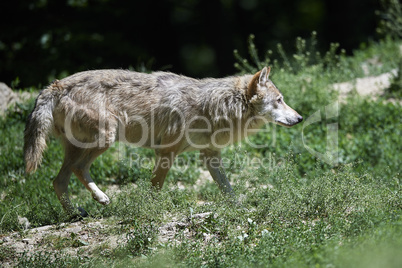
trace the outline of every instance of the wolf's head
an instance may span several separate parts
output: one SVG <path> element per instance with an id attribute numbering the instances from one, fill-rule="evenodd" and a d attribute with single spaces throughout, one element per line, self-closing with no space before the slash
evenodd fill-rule
<path id="1" fill-rule="evenodd" d="M 263 69 L 255 74 L 249 82 L 246 94 L 250 102 L 253 106 L 258 115 L 263 116 L 269 121 L 283 126 L 290 127 L 302 121 L 303 117 L 285 103 L 283 96 L 271 80 L 269 80 L 270 67 L 264 67 Z"/>

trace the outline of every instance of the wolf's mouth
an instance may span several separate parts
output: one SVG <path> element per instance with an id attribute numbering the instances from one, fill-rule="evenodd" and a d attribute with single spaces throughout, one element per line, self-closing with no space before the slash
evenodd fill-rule
<path id="1" fill-rule="evenodd" d="M 300 122 L 296 122 L 292 124 L 289 124 L 278 121 L 275 121 L 276 124 L 286 127 L 290 128 L 291 127 L 299 123 Z"/>

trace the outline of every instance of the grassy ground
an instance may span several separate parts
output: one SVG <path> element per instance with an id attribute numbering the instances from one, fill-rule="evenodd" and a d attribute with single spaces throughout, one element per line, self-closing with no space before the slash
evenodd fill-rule
<path id="1" fill-rule="evenodd" d="M 196 153 L 185 154 L 182 163 L 178 163 L 169 174 L 165 188 L 159 193 L 152 192 L 149 182 L 153 153 L 147 150 L 116 145 L 98 159 L 91 169 L 92 176 L 101 188 L 111 194 L 112 202 L 107 208 L 97 204 L 74 176 L 69 184 L 72 200 L 90 212 L 90 217 L 82 222 L 83 226 L 96 222 L 109 227 L 97 229 L 91 235 L 102 237 L 123 237 L 113 246 L 73 234 L 69 237 L 49 236 L 37 242 L 35 251 L 17 252 L 6 241 L 12 232 L 17 232 L 16 239 L 22 240 L 30 235 L 19 219 L 26 217 L 32 228 L 52 224 L 57 230 L 69 227 L 61 224 L 67 220 L 52 187 L 52 179 L 57 173 L 62 161 L 62 149 L 55 138 L 50 139 L 41 168 L 31 176 L 25 176 L 22 152 L 24 123 L 33 105 L 33 99 L 9 110 L 6 117 L 0 119 L 0 263 L 13 263 L 22 267 L 132 266 L 157 267 L 256 267 L 260 266 L 289 267 L 320 266 L 327 267 L 399 267 L 401 262 L 402 238 L 400 161 L 402 152 L 400 99 L 394 104 L 385 100 L 387 96 L 374 100 L 351 94 L 346 102 L 340 103 L 337 117 L 326 118 L 325 107 L 338 101 L 337 93 L 330 88 L 332 83 L 346 81 L 366 75 L 376 75 L 397 68 L 400 63 L 399 43 L 389 40 L 367 45 L 350 57 L 339 55 L 331 51 L 325 55 L 317 55 L 314 51 L 314 38 L 309 42 L 297 39 L 297 53 L 292 57 L 279 49 L 277 54 L 285 59 L 279 62 L 268 61 L 277 52 L 268 52 L 260 61 L 251 41 L 250 47 L 251 61 L 246 62 L 237 54 L 239 72 L 253 72 L 267 63 L 273 66 L 271 78 L 284 94 L 286 102 L 306 118 L 320 110 L 322 120 L 305 127 L 301 124 L 290 129 L 269 125 L 260 133 L 251 138 L 252 144 L 265 145 L 258 149 L 245 142 L 228 147 L 223 152 L 226 162 L 226 171 L 233 184 L 241 206 L 230 203 L 219 192 L 216 185 L 205 177 Z M 327 133 L 332 130 L 331 125 L 337 125 L 338 149 L 334 152 L 339 156 L 337 166 L 318 159 L 306 150 L 304 145 L 324 155 L 327 145 Z M 160 233 L 170 223 L 173 231 L 168 239 Z M 398 90 L 394 85 L 392 97 L 398 96 Z"/>

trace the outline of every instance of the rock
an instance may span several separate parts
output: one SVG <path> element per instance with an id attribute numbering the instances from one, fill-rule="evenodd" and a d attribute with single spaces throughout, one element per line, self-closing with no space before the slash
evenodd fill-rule
<path id="1" fill-rule="evenodd" d="M 0 82 L 0 114 L 3 114 L 10 105 L 18 100 L 18 98 L 17 94 L 14 93 L 11 88 L 10 88 L 4 83 Z"/>
<path id="2" fill-rule="evenodd" d="M 27 238 L 23 238 L 25 239 L 22 239 L 22 242 L 28 245 L 33 243 L 31 239 Z"/>
<path id="3" fill-rule="evenodd" d="M 89 245 L 89 243 L 85 241 L 80 239 L 77 239 L 73 241 L 72 246 L 73 247 L 78 248 L 76 247 L 87 246 Z"/>
<path id="4" fill-rule="evenodd" d="M 30 228 L 31 226 L 30 222 L 29 221 L 26 217 L 22 217 L 18 216 L 18 221 L 20 225 L 21 225 L 24 230 L 26 230 Z"/>
<path id="5" fill-rule="evenodd" d="M 178 232 L 178 229 L 182 229 L 188 226 L 188 224 L 187 223 L 174 221 L 175 222 L 170 222 L 159 228 L 159 235 L 158 239 L 160 243 L 166 243 L 170 240 L 173 240 Z"/>
<path id="6" fill-rule="evenodd" d="M 204 212 L 206 213 L 201 213 L 192 215 L 192 218 L 195 219 L 203 219 L 208 217 L 212 212 Z"/>
<path id="7" fill-rule="evenodd" d="M 91 222 L 86 225 L 90 228 L 100 229 L 102 229 L 105 227 L 101 224 L 103 223 L 97 222 Z"/>
<path id="8" fill-rule="evenodd" d="M 37 232 L 44 232 L 49 230 L 55 227 L 51 225 L 48 225 L 44 226 L 38 227 L 32 230 L 32 231 Z"/>
<path id="9" fill-rule="evenodd" d="M 77 227 L 69 228 L 65 230 L 66 232 L 70 233 L 74 233 L 76 234 L 82 231 L 82 227 L 78 226 Z"/>
<path id="10" fill-rule="evenodd" d="M 345 101 L 348 94 L 355 88 L 358 94 L 362 96 L 370 96 L 375 97 L 380 95 L 384 93 L 385 89 L 389 87 L 391 83 L 392 78 L 397 74 L 397 68 L 387 73 L 384 73 L 378 76 L 374 76 L 368 77 L 358 78 L 354 81 L 338 83 L 332 85 L 335 90 L 339 91 L 340 95 L 339 97 L 341 101 Z"/>

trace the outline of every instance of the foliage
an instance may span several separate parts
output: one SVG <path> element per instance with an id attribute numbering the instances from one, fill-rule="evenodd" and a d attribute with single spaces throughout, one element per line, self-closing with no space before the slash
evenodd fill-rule
<path id="1" fill-rule="evenodd" d="M 399 66 L 397 74 L 394 78 L 390 86 L 387 90 L 385 94 L 388 97 L 400 99 L 402 98 L 402 56 L 400 56 L 400 59 Z"/>
<path id="2" fill-rule="evenodd" d="M 254 72 L 256 67 L 261 70 L 264 66 L 268 66 L 272 63 L 274 69 L 281 69 L 294 74 L 304 71 L 307 67 L 314 66 L 325 69 L 329 72 L 333 72 L 335 69 L 342 69 L 341 58 L 345 56 L 346 51 L 342 49 L 340 56 L 336 52 L 339 47 L 339 43 L 331 43 L 328 51 L 323 55 L 318 51 L 317 42 L 317 32 L 312 32 L 309 42 L 299 36 L 296 40 L 296 52 L 293 57 L 289 58 L 281 43 L 277 43 L 277 55 L 274 55 L 272 50 L 268 50 L 263 61 L 261 61 L 254 43 L 255 35 L 249 35 L 249 53 L 254 65 L 250 65 L 247 59 L 242 58 L 239 54 L 237 50 L 234 51 L 234 55 L 238 62 L 234 66 L 242 73 Z M 275 60 L 273 61 L 270 59 L 274 56 Z M 280 62 L 276 59 L 281 58 Z"/>
<path id="3" fill-rule="evenodd" d="M 0 261 L 14 259 L 19 267 L 119 267 L 124 266 L 155 267 L 257 267 L 261 266 L 286 267 L 328 266 L 351 267 L 380 264 L 389 267 L 398 267 L 402 245 L 401 228 L 402 193 L 399 162 L 402 157 L 400 103 L 393 104 L 384 98 L 375 100 L 351 94 L 345 102 L 339 102 L 338 116 L 326 118 L 325 107 L 339 99 L 331 84 L 365 75 L 360 64 L 377 55 L 381 66 L 370 66 L 369 71 L 372 75 L 393 69 L 397 66 L 398 44 L 390 38 L 355 51 L 353 58 L 337 52 L 335 44 L 323 55 L 315 53 L 315 33 L 310 40 L 297 39 L 297 53 L 292 58 L 279 46 L 280 61 L 271 61 L 275 54 L 271 52 L 261 60 L 251 38 L 250 43 L 251 64 L 237 54 L 239 72 L 253 72 L 270 63 L 273 67 L 271 78 L 281 90 L 288 103 L 306 118 L 319 111 L 323 120 L 307 126 L 300 125 L 290 129 L 267 125 L 262 131 L 245 142 L 231 146 L 223 151 L 227 173 L 233 184 L 239 204 L 228 201 L 218 190 L 215 184 L 206 181 L 195 187 L 203 171 L 197 161 L 198 155 L 190 152 L 169 174 L 164 188 L 159 193 L 151 189 L 149 179 L 153 162 L 141 165 L 137 157 L 149 159 L 154 155 L 148 150 L 117 144 L 95 161 L 91 173 L 98 185 L 111 197 L 112 203 L 105 207 L 96 203 L 74 176 L 71 180 L 69 190 L 73 204 L 78 203 L 91 214 L 87 221 L 106 220 L 111 227 L 101 235 L 123 235 L 124 241 L 114 248 L 99 247 L 92 249 L 76 236 L 52 240 L 57 251 L 39 251 L 32 254 L 16 253 L 9 257 L 10 247 L 0 247 Z M 33 105 L 33 99 L 8 110 L 6 117 L 0 119 L 0 232 L 2 236 L 16 230 L 22 237 L 25 232 L 17 217 L 26 217 L 33 227 L 67 222 L 53 189 L 51 180 L 60 168 L 63 152 L 56 138 L 50 138 L 42 166 L 35 174 L 26 177 L 22 157 L 23 131 L 26 118 Z M 305 150 L 305 145 L 323 154 L 327 148 L 327 133 L 332 123 L 338 125 L 338 164 L 332 165 L 318 159 Z M 159 229 L 170 223 L 176 223 L 173 239 L 163 242 L 159 240 Z M 83 248 L 77 254 L 69 253 L 69 248 Z"/>
<path id="4" fill-rule="evenodd" d="M 280 1 L 233 0 L 215 1 L 192 0 L 188 1 L 140 1 L 106 0 L 95 1 L 81 0 L 58 1 L 38 0 L 21 0 L 17 1 L 0 1 L 0 9 L 6 14 L 13 15 L 0 17 L 0 67 L 1 81 L 8 84 L 19 76 L 23 87 L 45 85 L 52 81 L 80 71 L 95 69 L 119 68 L 140 70 L 143 61 L 147 69 L 166 70 L 195 77 L 224 76 L 233 74 L 231 50 L 236 47 L 241 51 L 246 51 L 243 41 L 252 30 L 257 36 L 264 37 L 259 39 L 258 46 L 267 47 L 279 42 L 285 42 L 298 35 L 304 35 L 313 29 L 319 29 L 321 44 L 328 44 L 333 40 L 338 40 L 348 49 L 355 48 L 375 33 L 375 21 L 374 10 L 378 8 L 378 0 L 341 0 L 325 3 L 321 0 L 298 0 L 287 3 Z"/>
<path id="5" fill-rule="evenodd" d="M 252 144 L 268 144 L 258 151 L 265 156 L 273 155 L 283 159 L 289 148 L 294 152 L 294 158 L 298 163 L 299 175 L 306 175 L 312 179 L 315 175 L 314 167 L 316 159 L 304 153 L 304 147 L 308 146 L 321 153 L 325 153 L 329 128 L 329 124 L 336 124 L 338 131 L 337 135 L 338 145 L 338 158 L 339 164 L 343 164 L 361 160 L 361 165 L 358 169 L 369 169 L 375 176 L 391 178 L 400 171 L 398 160 L 401 156 L 401 132 L 400 103 L 393 104 L 385 101 L 374 101 L 351 94 L 346 103 L 337 103 L 337 93 L 331 90 L 331 83 L 359 77 L 363 74 L 362 66 L 357 64 L 350 58 L 336 54 L 334 48 L 338 46 L 333 44 L 324 57 L 317 56 L 313 57 L 315 49 L 315 32 L 309 42 L 298 37 L 296 44 L 298 53 L 291 59 L 287 57 L 285 52 L 278 48 L 278 54 L 282 56 L 282 61 L 271 61 L 272 50 L 268 50 L 265 60 L 259 60 L 253 41 L 253 35 L 249 40 L 250 56 L 253 64 L 241 57 L 235 50 L 235 55 L 238 61 L 235 65 L 241 73 L 250 72 L 256 72 L 264 66 L 273 63 L 271 78 L 282 92 L 287 102 L 306 118 L 317 112 L 321 114 L 322 120 L 301 130 L 300 126 L 290 129 L 285 129 L 271 126 L 267 127 L 265 132 L 258 134 L 252 138 Z M 366 49 L 365 55 L 364 50 L 356 52 L 356 57 L 359 62 L 365 62 L 375 55 L 379 55 L 378 61 L 382 68 L 368 68 L 372 74 L 377 74 L 383 71 L 388 71 L 398 66 L 399 46 L 390 39 L 385 39 L 380 43 Z M 334 103 L 340 104 L 337 118 L 325 118 L 325 107 Z M 331 169 L 330 165 L 321 162 L 322 169 Z M 245 143 L 242 148 L 248 151 L 253 149 Z M 302 130 L 304 139 L 299 135 Z"/>
<path id="6" fill-rule="evenodd" d="M 78 267 L 80 263 L 80 259 L 84 259 L 86 258 L 73 258 L 67 255 L 62 254 L 58 253 L 46 252 L 37 252 L 30 256 L 30 255 L 23 253 L 18 263 L 17 267 L 50 267 L 54 268 L 61 267 Z"/>
<path id="7" fill-rule="evenodd" d="M 399 1 L 395 0 L 382 0 L 381 3 L 384 11 L 377 11 L 376 13 L 380 18 L 380 22 L 377 31 L 381 34 L 385 36 L 391 37 L 397 40 L 401 40 L 402 36 L 402 5 Z M 396 76 L 392 82 L 390 87 L 385 94 L 389 97 L 401 98 L 402 94 L 402 53 L 400 53 L 399 58 L 398 71 Z"/>
<path id="8" fill-rule="evenodd" d="M 385 36 L 390 35 L 395 38 L 402 38 L 402 4 L 397 0 L 381 0 L 382 10 L 376 12 L 380 18 L 380 22 L 377 31 L 381 34 Z"/>

